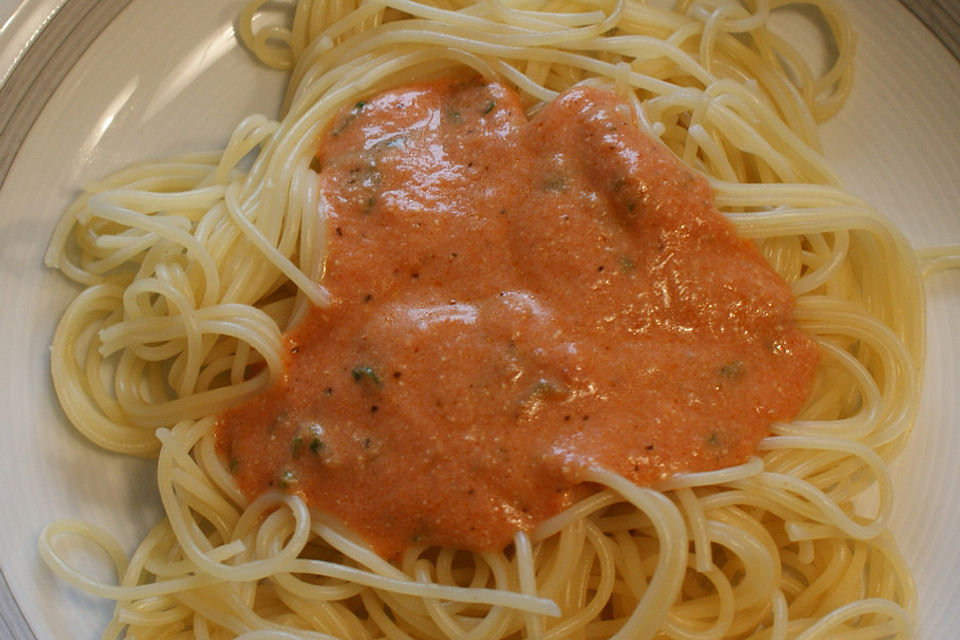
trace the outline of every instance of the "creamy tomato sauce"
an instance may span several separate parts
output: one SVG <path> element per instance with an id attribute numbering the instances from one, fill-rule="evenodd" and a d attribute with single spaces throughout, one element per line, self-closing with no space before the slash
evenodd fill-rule
<path id="1" fill-rule="evenodd" d="M 251 497 L 274 487 L 301 494 L 312 507 L 335 515 L 387 558 L 418 542 L 481 550 L 502 549 L 517 530 L 529 530 L 583 493 L 578 474 L 587 466 L 602 465 L 646 486 L 677 472 L 713 470 L 745 461 L 773 421 L 791 418 L 808 394 L 817 357 L 814 343 L 791 324 L 792 294 L 751 243 L 737 237 L 728 221 L 714 208 L 708 184 L 630 122 L 624 105 L 609 93 L 586 88 L 570 90 L 528 121 L 515 94 L 499 84 L 441 81 L 393 90 L 343 111 L 324 135 L 316 160 L 329 241 L 323 281 L 335 300 L 329 309 L 315 309 L 287 335 L 287 370 L 273 389 L 219 418 L 217 442 L 241 489 Z"/>

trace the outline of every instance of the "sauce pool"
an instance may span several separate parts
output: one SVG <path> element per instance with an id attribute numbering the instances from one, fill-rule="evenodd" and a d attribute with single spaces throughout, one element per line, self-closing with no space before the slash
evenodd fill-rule
<path id="1" fill-rule="evenodd" d="M 341 112 L 324 135 L 316 158 L 329 242 L 323 280 L 334 300 L 330 309 L 313 309 L 285 338 L 288 351 L 285 373 L 273 388 L 218 418 L 218 446 L 242 491 L 250 497 L 275 488 L 300 493 L 311 507 L 334 515 L 386 557 L 394 557 L 413 544 L 438 544 L 473 550 L 497 550 L 591 489 L 580 484 L 579 471 L 598 464 L 645 486 L 678 472 L 714 470 L 744 462 L 774 421 L 790 419 L 801 407 L 810 389 L 818 352 L 812 340 L 792 325 L 792 293 L 750 242 L 740 238 L 713 205 L 709 185 L 631 123 L 624 104 L 608 92 L 580 87 L 565 93 L 528 121 L 515 93 L 501 85 L 472 80 L 423 83 L 386 92 Z"/>

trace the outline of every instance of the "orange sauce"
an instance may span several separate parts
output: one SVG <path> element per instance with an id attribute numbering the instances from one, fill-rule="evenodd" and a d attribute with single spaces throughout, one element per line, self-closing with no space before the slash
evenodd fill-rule
<path id="1" fill-rule="evenodd" d="M 316 159 L 329 240 L 323 280 L 335 300 L 329 309 L 315 309 L 285 337 L 289 353 L 284 375 L 272 389 L 219 418 L 217 443 L 241 489 L 251 497 L 273 487 L 300 493 L 313 508 L 335 515 L 388 558 L 419 542 L 477 550 L 502 549 L 517 530 L 529 530 L 588 490 L 578 480 L 581 469 L 600 464 L 646 486 L 677 472 L 716 469 L 744 462 L 773 422 L 793 417 L 807 396 L 817 358 L 815 344 L 793 326 L 791 291 L 766 263 L 753 243 L 736 237 L 730 223 L 714 208 L 709 185 L 628 121 L 623 103 L 607 92 L 585 88 L 568 91 L 528 121 L 515 94 L 497 83 L 441 81 L 392 90 L 346 109 L 324 134 Z"/>

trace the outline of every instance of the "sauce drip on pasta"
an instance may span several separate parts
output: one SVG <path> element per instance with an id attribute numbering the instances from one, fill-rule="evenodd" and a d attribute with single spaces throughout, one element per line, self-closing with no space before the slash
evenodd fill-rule
<path id="1" fill-rule="evenodd" d="M 329 309 L 314 308 L 287 336 L 288 360 L 284 377 L 269 391 L 219 418 L 218 444 L 239 486 L 250 497 L 272 488 L 298 492 L 315 508 L 331 513 L 389 558 L 412 544 L 440 544 L 474 550 L 497 550 L 590 490 L 579 482 L 580 469 L 603 465 L 643 486 L 678 472 L 714 470 L 746 461 L 773 421 L 791 419 L 807 397 L 817 358 L 815 344 L 792 324 L 793 297 L 751 242 L 737 237 L 730 223 L 714 208 L 708 184 L 630 122 L 626 106 L 608 92 L 586 88 L 570 89 L 528 121 L 515 93 L 501 85 L 472 80 L 431 82 L 396 89 L 344 109 L 325 133 L 316 156 L 328 241 L 323 281 L 335 300 Z"/>

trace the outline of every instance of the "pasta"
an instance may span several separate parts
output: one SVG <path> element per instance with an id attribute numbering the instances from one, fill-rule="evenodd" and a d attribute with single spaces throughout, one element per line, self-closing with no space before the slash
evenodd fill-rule
<path id="1" fill-rule="evenodd" d="M 676 2 L 672 8 L 626 0 L 544 2 L 380 0 L 297 3 L 291 27 L 264 24 L 264 0 L 245 6 L 237 23 L 241 40 L 262 62 L 291 73 L 281 119 L 255 115 L 239 124 L 224 151 L 129 167 L 86 190 L 66 213 L 52 236 L 46 262 L 85 287 L 59 324 L 52 348 L 53 381 L 66 415 L 87 438 L 114 452 L 157 457 L 159 491 L 166 515 L 128 559 L 108 534 L 87 523 L 57 522 L 44 529 L 39 546 L 48 565 L 68 583 L 118 603 L 104 637 L 385 638 L 880 638 L 909 636 L 915 595 L 912 578 L 886 528 L 893 493 L 886 465 L 903 448 L 916 410 L 923 355 L 923 301 L 919 264 L 901 234 L 866 203 L 844 191 L 819 153 L 815 124 L 839 110 L 851 85 L 852 28 L 832 1 L 812 1 L 830 28 L 838 53 L 831 69 L 817 77 L 768 21 L 786 1 Z M 583 478 L 604 487 L 495 554 L 413 546 L 398 563 L 387 563 L 326 514 L 311 512 L 296 494 L 274 491 L 248 502 L 215 449 L 215 416 L 258 391 L 282 373 L 281 336 L 312 305 L 329 303 L 319 270 L 326 249 L 322 226 L 314 223 L 319 197 L 311 162 L 319 134 L 341 107 L 399 83 L 465 70 L 516 86 L 531 114 L 576 84 L 610 88 L 627 101 L 637 124 L 710 181 L 717 205 L 745 238 L 752 238 L 797 298 L 795 320 L 818 344 L 821 353 L 810 401 L 793 422 L 775 424 L 749 463 L 717 471 L 677 475 L 648 490 L 598 467 Z M 65 535 L 81 535 L 105 549 L 117 568 L 118 584 L 101 584 L 73 568 L 57 553 L 56 539 Z"/>

